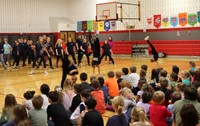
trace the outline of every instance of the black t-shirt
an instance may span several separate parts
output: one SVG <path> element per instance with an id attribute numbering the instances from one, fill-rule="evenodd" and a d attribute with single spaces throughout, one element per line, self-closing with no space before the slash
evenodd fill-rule
<path id="1" fill-rule="evenodd" d="M 78 107 L 81 102 L 81 98 L 80 94 L 77 94 L 77 95 L 73 97 L 72 103 L 69 109 L 73 112 L 74 112 L 74 110 Z"/>
<path id="2" fill-rule="evenodd" d="M 82 40 L 81 39 L 77 39 L 76 42 L 78 45 L 79 50 L 82 43 Z"/>
<path id="3" fill-rule="evenodd" d="M 68 42 L 67 44 L 67 48 L 69 53 L 74 53 L 74 49 L 75 43 L 73 42 Z"/>
<path id="4" fill-rule="evenodd" d="M 88 49 L 88 43 L 82 43 L 81 45 L 82 47 L 85 51 L 86 53 Z"/>
<path id="5" fill-rule="evenodd" d="M 5 44 L 1 43 L 0 44 L 0 54 L 4 53 L 3 52 L 3 45 Z"/>
<path id="6" fill-rule="evenodd" d="M 88 82 L 83 82 L 81 83 L 82 89 L 82 90 L 86 89 L 90 89 L 90 86 Z"/>
<path id="7" fill-rule="evenodd" d="M 50 119 L 50 116 L 52 120 L 55 124 L 55 126 L 68 126 L 70 125 L 70 121 L 67 117 L 67 113 L 68 114 L 63 105 L 64 104 L 58 103 L 54 103 L 56 104 L 52 104 L 47 107 L 47 111 L 48 119 Z"/>
<path id="8" fill-rule="evenodd" d="M 110 46 L 108 44 L 104 44 L 102 47 L 102 49 L 103 49 L 105 54 L 111 53 L 110 50 Z"/>
<path id="9" fill-rule="evenodd" d="M 98 111 L 94 110 L 90 110 L 92 111 L 87 112 L 84 117 L 83 120 L 83 124 L 81 125 L 86 126 L 104 126 L 104 124 L 103 119 L 101 115 Z"/>
<path id="10" fill-rule="evenodd" d="M 96 38 L 93 44 L 93 57 L 98 57 L 96 58 L 100 57 L 100 43 L 98 38 Z"/>

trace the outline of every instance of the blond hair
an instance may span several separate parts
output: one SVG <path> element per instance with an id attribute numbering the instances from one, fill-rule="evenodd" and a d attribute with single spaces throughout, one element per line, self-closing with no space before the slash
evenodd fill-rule
<path id="1" fill-rule="evenodd" d="M 68 79 L 65 79 L 63 87 L 64 91 L 69 90 L 73 90 L 74 88 L 74 84 L 72 80 L 67 78 Z"/>
<path id="2" fill-rule="evenodd" d="M 59 38 L 56 43 L 55 46 L 56 48 L 57 44 L 60 48 L 61 47 L 62 41 L 63 40 Z"/>
<path id="3" fill-rule="evenodd" d="M 143 108 L 139 106 L 137 106 L 132 109 L 131 120 L 133 123 L 136 122 L 141 122 L 146 123 L 144 122 L 149 122 L 148 118 L 146 116 L 145 112 Z"/>
<path id="4" fill-rule="evenodd" d="M 127 97 L 127 94 L 133 93 L 132 92 L 129 88 L 125 87 L 121 90 L 121 94 L 123 97 Z"/>
<path id="5" fill-rule="evenodd" d="M 154 102 L 158 103 L 162 103 L 163 99 L 164 99 L 165 95 L 162 91 L 156 91 L 155 93 L 154 91 L 153 98 Z"/>
<path id="6" fill-rule="evenodd" d="M 123 100 L 122 96 L 118 96 L 114 97 L 114 99 L 112 101 L 112 105 L 114 105 L 114 108 L 115 110 L 118 114 L 119 115 L 123 114 L 122 113 L 123 108 L 124 104 L 124 100 Z"/>
<path id="7" fill-rule="evenodd" d="M 125 88 L 126 87 L 130 89 L 132 89 L 131 83 L 130 82 L 126 80 L 122 80 L 119 84 L 121 89 L 122 88 Z"/>

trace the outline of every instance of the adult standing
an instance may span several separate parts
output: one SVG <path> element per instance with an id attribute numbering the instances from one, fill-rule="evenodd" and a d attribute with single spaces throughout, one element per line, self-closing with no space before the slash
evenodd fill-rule
<path id="1" fill-rule="evenodd" d="M 82 42 L 81 35 L 78 35 L 78 37 L 76 41 L 76 46 L 78 53 L 78 62 L 80 65 L 81 61 L 82 52 L 80 48 L 82 44 Z"/>

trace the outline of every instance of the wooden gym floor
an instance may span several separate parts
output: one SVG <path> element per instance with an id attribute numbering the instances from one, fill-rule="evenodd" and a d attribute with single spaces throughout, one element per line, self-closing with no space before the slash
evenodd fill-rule
<path id="1" fill-rule="evenodd" d="M 3 70 L 3 68 L 0 68 L 0 111 L 2 107 L 3 107 L 5 95 L 11 93 L 15 95 L 18 103 L 20 104 L 24 101 L 23 94 L 25 92 L 29 90 L 35 90 L 36 94 L 40 94 L 40 88 L 41 84 L 45 83 L 49 85 L 52 91 L 56 85 L 60 85 L 61 78 L 62 72 L 61 67 L 57 68 L 51 70 L 51 69 L 48 70 L 49 74 L 44 74 L 44 71 L 41 65 L 40 69 L 35 70 L 35 74 L 31 75 L 29 75 L 29 73 L 31 69 L 31 65 L 27 65 L 26 67 L 20 67 L 19 70 L 12 70 L 11 67 L 8 67 L 8 70 Z M 137 73 L 139 73 L 141 64 L 145 64 L 148 65 L 148 73 L 150 78 L 151 69 L 156 68 L 157 68 L 156 64 L 150 62 L 150 58 L 142 58 L 144 57 L 135 58 L 128 56 L 115 56 L 114 58 L 116 65 L 105 63 L 104 60 L 103 60 L 100 66 L 101 70 L 101 75 L 104 76 L 105 80 L 107 79 L 106 75 L 109 70 L 111 70 L 115 72 L 117 71 L 121 71 L 121 68 L 124 67 L 136 66 L 137 68 Z M 163 59 L 161 57 L 158 61 L 159 67 L 163 67 L 164 69 L 168 71 L 168 75 L 171 71 L 172 65 L 178 65 L 180 68 L 180 70 L 188 70 L 189 68 L 189 64 L 188 62 L 192 60 L 196 62 L 197 66 L 200 66 L 200 63 L 198 59 L 172 58 L 167 58 Z M 78 67 L 79 73 L 83 72 L 87 73 L 89 77 L 88 78 L 92 75 L 92 66 L 88 66 L 87 63 L 86 59 L 84 56 L 83 63 L 79 66 Z M 106 121 L 109 116 L 113 114 L 112 113 L 107 111 L 103 116 L 105 121 Z M 53 59 L 53 63 L 55 64 L 55 59 Z M 79 80 L 79 76 L 77 76 L 78 78 L 78 83 L 80 82 Z M 97 75 L 97 67 L 96 70 L 96 74 L 94 75 Z M 59 63 L 61 66 L 61 61 Z M 70 77 L 69 75 L 68 78 Z M 89 83 L 89 78 L 88 81 Z"/>

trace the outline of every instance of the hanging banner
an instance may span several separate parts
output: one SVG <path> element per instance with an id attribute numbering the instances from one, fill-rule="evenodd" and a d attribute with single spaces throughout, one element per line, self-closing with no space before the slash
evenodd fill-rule
<path id="1" fill-rule="evenodd" d="M 162 18 L 162 26 L 164 27 L 168 27 L 169 25 L 169 18 L 167 16 L 166 18 Z"/>
<path id="2" fill-rule="evenodd" d="M 147 21 L 148 25 L 152 25 L 152 17 L 148 18 L 147 17 Z"/>
<path id="3" fill-rule="evenodd" d="M 110 21 L 104 21 L 104 30 L 108 31 L 109 29 L 110 31 Z"/>
<path id="4" fill-rule="evenodd" d="M 193 25 L 197 24 L 197 14 L 193 13 L 194 14 L 188 14 L 188 24 L 191 26 L 195 26 Z"/>
<path id="5" fill-rule="evenodd" d="M 200 24 L 200 11 L 197 12 L 198 16 L 198 21 Z"/>
<path id="6" fill-rule="evenodd" d="M 93 20 L 93 29 L 94 31 L 98 31 L 98 22 L 95 21 L 97 20 Z"/>
<path id="7" fill-rule="evenodd" d="M 154 25 L 157 29 L 158 28 L 161 26 L 161 15 L 154 15 Z"/>
<path id="8" fill-rule="evenodd" d="M 80 32 L 82 31 L 82 21 L 78 21 L 77 24 L 77 31 Z"/>
<path id="9" fill-rule="evenodd" d="M 179 13 L 179 24 L 180 26 L 184 26 L 187 25 L 187 13 Z"/>
<path id="10" fill-rule="evenodd" d="M 117 26 L 116 25 L 116 21 L 111 21 L 110 24 L 110 30 L 116 30 Z"/>
<path id="11" fill-rule="evenodd" d="M 98 31 L 104 31 L 104 22 L 98 22 Z"/>
<path id="12" fill-rule="evenodd" d="M 87 31 L 87 21 L 82 21 L 82 31 Z"/>
<path id="13" fill-rule="evenodd" d="M 177 27 L 178 23 L 178 17 L 177 16 L 173 16 L 171 17 L 170 18 L 170 22 L 171 26 L 176 27 Z"/>
<path id="14" fill-rule="evenodd" d="M 91 20 L 92 21 L 87 21 L 87 31 L 92 31 L 93 27 L 93 21 Z"/>

